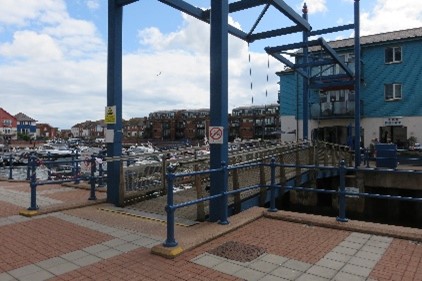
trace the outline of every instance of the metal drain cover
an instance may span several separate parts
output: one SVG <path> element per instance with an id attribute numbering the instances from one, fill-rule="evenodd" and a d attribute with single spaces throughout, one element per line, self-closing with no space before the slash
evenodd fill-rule
<path id="1" fill-rule="evenodd" d="M 266 253 L 264 249 L 259 247 L 238 242 L 233 241 L 229 241 L 207 252 L 208 253 L 225 258 L 241 262 L 249 262 L 255 259 L 264 253 Z"/>

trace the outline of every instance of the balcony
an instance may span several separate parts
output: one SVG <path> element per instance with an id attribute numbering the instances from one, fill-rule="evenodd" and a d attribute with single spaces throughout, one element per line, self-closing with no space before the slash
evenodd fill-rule
<path id="1" fill-rule="evenodd" d="M 329 102 L 315 103 L 311 104 L 310 114 L 312 119 L 339 119 L 346 118 L 353 119 L 355 115 L 355 101 L 332 101 L 334 102 Z M 360 111 L 362 117 L 363 115 L 363 101 L 360 101 Z"/>

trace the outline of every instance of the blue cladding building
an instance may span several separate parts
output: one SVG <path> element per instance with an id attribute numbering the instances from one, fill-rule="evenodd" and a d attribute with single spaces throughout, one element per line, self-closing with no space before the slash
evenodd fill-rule
<path id="1" fill-rule="evenodd" d="M 361 138 L 360 142 L 362 146 L 368 147 L 371 141 L 376 140 L 386 143 L 395 143 L 400 148 L 408 147 L 408 140 L 413 137 L 417 142 L 422 142 L 422 28 L 409 29 L 361 37 L 361 81 L 360 88 Z M 332 77 L 337 75 L 340 79 L 344 72 L 337 63 L 332 65 L 315 66 L 311 68 L 312 79 L 310 84 L 309 105 L 309 130 L 308 135 L 316 139 L 342 144 L 353 145 L 355 102 L 354 85 L 349 85 L 340 86 L 327 83 L 325 87 L 313 87 L 312 83 L 326 80 L 328 76 Z M 289 131 L 296 130 L 298 139 L 302 138 L 303 85 L 302 76 L 289 68 L 277 73 L 280 78 L 280 97 L 281 131 Z M 354 69 L 354 38 L 329 42 L 331 46 L 350 69 Z M 311 47 L 308 60 L 315 62 L 328 57 L 320 47 Z M 298 51 L 295 55 L 296 64 L 302 61 L 302 53 Z"/>

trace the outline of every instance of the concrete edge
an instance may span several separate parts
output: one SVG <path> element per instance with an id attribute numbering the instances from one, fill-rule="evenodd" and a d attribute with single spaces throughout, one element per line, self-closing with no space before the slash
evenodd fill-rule
<path id="1" fill-rule="evenodd" d="M 282 220 L 292 222 L 317 226 L 341 230 L 365 233 L 368 234 L 385 236 L 419 242 L 422 242 L 422 229 L 400 226 L 384 224 L 369 222 L 349 220 L 348 222 L 338 222 L 335 217 L 329 217 L 317 215 L 297 213 L 285 211 L 270 212 L 265 210 L 262 215 L 267 218 Z"/>
<path id="2" fill-rule="evenodd" d="M 172 247 L 166 247 L 162 244 L 156 245 L 151 249 L 151 253 L 170 259 L 172 259 L 185 252 L 191 250 L 217 238 L 218 238 L 254 221 L 259 218 L 263 217 L 263 208 L 258 207 L 254 207 L 230 217 L 230 223 L 226 225 L 222 225 L 215 222 L 203 222 L 196 226 L 201 230 L 198 237 L 181 237 L 178 246 Z M 192 232 L 196 232 L 194 229 Z"/>
<path id="3" fill-rule="evenodd" d="M 35 211 L 25 210 L 23 210 L 19 211 L 19 215 L 30 217 L 36 216 L 37 215 L 41 215 L 51 213 L 64 211 L 74 209 L 86 207 L 104 203 L 106 202 L 106 201 L 105 197 L 104 199 L 99 199 L 86 202 L 73 204 L 69 205 L 62 205 L 54 206 L 44 209 L 39 209 Z"/>

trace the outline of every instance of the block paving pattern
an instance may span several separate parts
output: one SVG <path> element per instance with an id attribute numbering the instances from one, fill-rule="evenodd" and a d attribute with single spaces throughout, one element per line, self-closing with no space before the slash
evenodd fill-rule
<path id="1" fill-rule="evenodd" d="M 217 235 L 214 239 L 187 251 L 172 260 L 150 254 L 150 248 L 163 242 L 166 234 L 164 224 L 101 211 L 95 206 L 51 213 L 30 218 L 19 216 L 15 214 L 9 215 L 9 209 L 15 206 L 2 197 L 0 203 L 0 281 L 19 280 L 156 280 L 261 280 L 265 281 L 278 280 L 288 280 L 385 281 L 401 280 L 422 281 L 422 245 L 413 241 L 323 227 L 307 224 L 290 222 L 261 217 L 227 234 Z M 227 245 L 230 241 L 263 249 L 259 256 L 249 261 L 239 261 L 214 255 L 209 252 L 223 245 Z M 62 187 L 44 186 L 38 190 L 45 196 L 65 202 L 65 198 L 78 197 L 72 191 Z M 201 229 L 199 224 L 191 227 L 176 227 L 176 238 L 192 239 Z M 25 190 L 27 182 L 17 188 L 11 184 L 0 182 L 0 187 L 6 190 L 30 192 Z M 86 202 L 87 190 L 80 190 L 84 198 L 80 202 Z M 224 226 L 215 224 L 217 230 Z"/>

